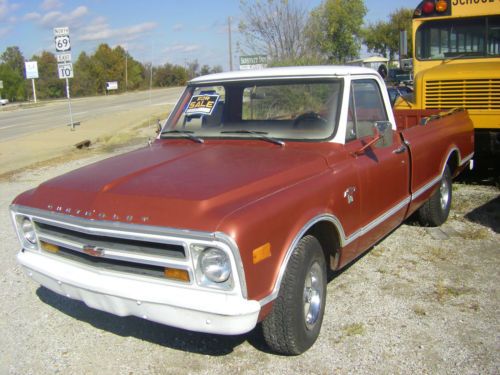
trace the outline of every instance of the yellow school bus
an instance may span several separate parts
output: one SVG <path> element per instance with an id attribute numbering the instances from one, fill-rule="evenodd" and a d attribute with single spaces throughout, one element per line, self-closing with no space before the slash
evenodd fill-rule
<path id="1" fill-rule="evenodd" d="M 397 100 L 395 109 L 440 109 L 467 108 L 475 126 L 476 162 L 483 166 L 488 164 L 497 170 L 493 172 L 498 178 L 498 171 L 500 148 L 500 0 L 427 0 L 422 2 L 415 8 L 412 24 L 414 87 L 415 91 L 413 101 Z"/>

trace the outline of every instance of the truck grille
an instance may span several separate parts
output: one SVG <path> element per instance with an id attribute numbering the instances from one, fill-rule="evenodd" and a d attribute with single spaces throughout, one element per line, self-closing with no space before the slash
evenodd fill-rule
<path id="1" fill-rule="evenodd" d="M 475 80 L 434 80 L 425 82 L 425 108 L 430 109 L 436 108 L 437 109 L 459 108 L 489 110 L 496 110 L 500 109 L 500 79 L 479 79 Z"/>
<path id="2" fill-rule="evenodd" d="M 189 266 L 185 248 L 181 245 L 147 240 L 115 236 L 111 237 L 98 234 L 91 234 L 57 226 L 40 220 L 34 219 L 37 235 L 42 249 L 62 258 L 99 269 L 130 273 L 147 276 L 164 278 L 164 268 L 173 267 L 189 270 Z"/>

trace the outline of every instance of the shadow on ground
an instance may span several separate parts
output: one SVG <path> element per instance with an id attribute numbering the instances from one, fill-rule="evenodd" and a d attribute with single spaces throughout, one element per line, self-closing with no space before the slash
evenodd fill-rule
<path id="1" fill-rule="evenodd" d="M 83 302 L 70 299 L 59 295 L 44 287 L 39 287 L 36 292 L 41 301 L 51 306 L 65 314 L 79 320 L 87 323 L 99 329 L 104 330 L 123 337 L 134 337 L 155 344 L 173 349 L 213 356 L 222 356 L 232 353 L 235 347 L 247 342 L 259 351 L 270 352 L 263 338 L 260 325 L 247 334 L 232 336 L 227 336 L 194 332 L 168 326 L 133 317 L 121 317 L 87 307 Z"/>
<path id="2" fill-rule="evenodd" d="M 465 215 L 465 218 L 470 221 L 490 228 L 497 233 L 500 233 L 500 196 L 492 200 L 477 208 Z"/>

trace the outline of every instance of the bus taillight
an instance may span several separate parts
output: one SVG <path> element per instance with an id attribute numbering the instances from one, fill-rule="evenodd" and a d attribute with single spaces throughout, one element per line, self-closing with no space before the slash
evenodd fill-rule
<path id="1" fill-rule="evenodd" d="M 435 6 L 434 1 L 425 1 L 422 6 L 422 11 L 423 13 L 428 15 L 434 12 Z"/>

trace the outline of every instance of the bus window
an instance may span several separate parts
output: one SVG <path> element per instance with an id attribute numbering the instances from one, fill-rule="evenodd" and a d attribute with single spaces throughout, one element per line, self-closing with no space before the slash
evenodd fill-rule
<path id="1" fill-rule="evenodd" d="M 416 38 L 416 57 L 420 60 L 438 60 L 457 57 L 464 58 L 468 58 L 492 56 L 500 56 L 500 16 L 491 16 L 493 17 L 471 18 L 461 20 L 459 24 L 453 20 L 435 20 L 429 21 L 421 25 L 417 31 Z"/>

